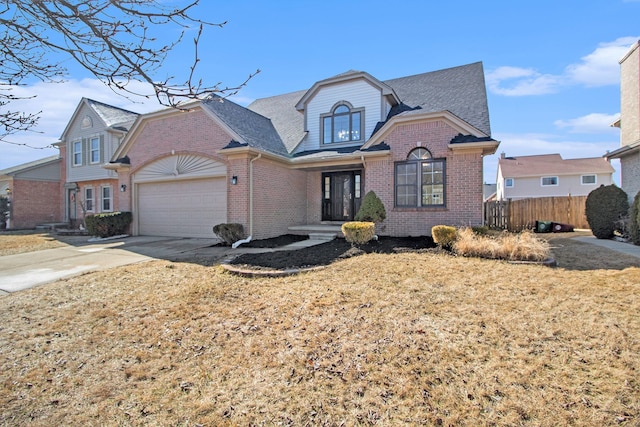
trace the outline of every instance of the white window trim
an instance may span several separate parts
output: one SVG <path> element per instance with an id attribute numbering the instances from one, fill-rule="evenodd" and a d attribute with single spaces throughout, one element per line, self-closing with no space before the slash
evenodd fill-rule
<path id="1" fill-rule="evenodd" d="M 580 179 L 581 185 L 587 185 L 591 186 L 593 185 L 597 185 L 597 175 L 595 174 L 589 174 L 585 175 L 581 175 Z M 583 179 L 588 176 L 593 176 L 595 180 L 594 181 L 593 183 L 585 183 Z"/>
<path id="2" fill-rule="evenodd" d="M 96 212 L 96 195 L 94 187 L 90 186 L 89 186 L 82 188 L 83 194 L 83 203 L 85 204 L 85 208 L 87 212 Z M 90 190 L 88 189 L 92 190 L 92 196 L 94 196 L 90 199 L 92 202 L 92 208 L 90 209 L 87 208 L 87 190 Z"/>
<path id="3" fill-rule="evenodd" d="M 515 184 L 515 182 L 514 178 L 505 178 L 504 180 L 504 184 L 505 188 L 514 188 Z M 511 181 L 511 185 L 508 184 L 509 181 Z"/>
<path id="4" fill-rule="evenodd" d="M 109 186 L 102 186 L 100 192 L 100 202 L 101 212 L 113 212 L 113 203 L 114 199 L 113 194 L 113 190 L 112 186 L 108 185 Z M 111 196 L 107 199 L 110 201 L 110 208 L 108 209 L 104 209 L 104 189 L 105 189 L 108 188 L 109 190 L 109 196 Z"/>
<path id="5" fill-rule="evenodd" d="M 540 178 L 540 184 L 542 187 L 559 186 L 559 180 L 558 176 L 544 176 Z M 544 179 L 546 179 L 547 178 L 555 178 L 556 183 L 554 184 L 544 184 Z"/>
<path id="6" fill-rule="evenodd" d="M 89 142 L 88 146 L 89 152 L 89 158 L 90 164 L 98 164 L 100 163 L 101 153 L 101 149 L 100 136 L 94 136 L 89 138 Z M 98 152 L 98 159 L 97 161 L 93 161 L 93 154 L 94 150 Z M 93 149 L 92 144 L 96 139 L 98 143 L 97 151 Z"/>
<path id="7" fill-rule="evenodd" d="M 82 140 L 76 140 L 71 142 L 71 152 L 72 166 L 81 166 L 83 163 L 83 147 Z M 80 155 L 80 162 L 76 164 L 76 154 L 79 153 Z M 75 147 L 77 143 L 79 143 L 80 151 L 78 152 L 75 151 Z"/>

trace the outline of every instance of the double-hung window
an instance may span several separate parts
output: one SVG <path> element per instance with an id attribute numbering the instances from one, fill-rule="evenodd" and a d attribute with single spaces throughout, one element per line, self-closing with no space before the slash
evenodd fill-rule
<path id="1" fill-rule="evenodd" d="M 446 186 L 445 177 L 445 159 L 433 159 L 430 152 L 424 148 L 418 148 L 411 151 L 405 162 L 398 162 L 395 166 L 395 205 L 398 207 L 436 207 L 445 205 L 445 190 Z"/>
<path id="2" fill-rule="evenodd" d="M 330 113 L 321 115 L 321 129 L 322 135 L 321 139 L 324 144 L 340 143 L 344 143 L 363 140 L 363 128 L 364 122 L 363 117 L 364 109 L 355 109 L 348 103 L 344 101 L 337 104 Z"/>
<path id="3" fill-rule="evenodd" d="M 112 188 L 109 186 L 104 186 L 106 187 L 102 187 L 101 192 L 102 192 L 101 197 L 102 209 L 100 209 L 104 212 L 110 212 L 113 210 L 112 203 Z"/>
<path id="4" fill-rule="evenodd" d="M 581 184 L 584 185 L 593 185 L 597 183 L 597 180 L 596 175 L 582 175 L 581 178 Z"/>
<path id="5" fill-rule="evenodd" d="M 542 177 L 541 180 L 541 185 L 544 186 L 558 186 L 558 177 L 556 176 L 549 176 L 545 177 Z"/>
<path id="6" fill-rule="evenodd" d="M 78 166 L 82 165 L 83 153 L 82 147 L 83 147 L 82 141 L 76 141 L 72 143 L 73 157 L 73 166 Z"/>
<path id="7" fill-rule="evenodd" d="M 94 137 L 90 139 L 90 162 L 91 164 L 95 164 L 100 162 L 101 154 L 101 149 L 100 138 L 98 137 Z"/>
<path id="8" fill-rule="evenodd" d="M 84 189 L 84 200 L 85 210 L 91 212 L 95 211 L 94 210 L 94 189 L 90 187 Z"/>

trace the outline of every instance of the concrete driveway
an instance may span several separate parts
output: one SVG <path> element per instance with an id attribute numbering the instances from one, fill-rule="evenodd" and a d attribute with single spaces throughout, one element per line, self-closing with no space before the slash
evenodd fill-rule
<path id="1" fill-rule="evenodd" d="M 195 239 L 140 236 L 96 242 L 88 242 L 88 236 L 67 239 L 69 246 L 21 254 L 0 257 L 0 295 L 18 291 L 73 276 L 93 271 L 105 270 L 110 268 L 157 259 L 163 259 L 175 261 L 184 261 L 201 259 L 211 261 L 224 258 L 229 248 L 221 247 L 211 247 L 219 241 L 215 239 Z"/>

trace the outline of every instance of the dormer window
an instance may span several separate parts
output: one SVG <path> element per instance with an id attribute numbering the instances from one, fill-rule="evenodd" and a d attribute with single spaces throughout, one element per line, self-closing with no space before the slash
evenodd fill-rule
<path id="1" fill-rule="evenodd" d="M 343 143 L 361 141 L 363 137 L 363 126 L 364 122 L 363 118 L 364 108 L 354 109 L 347 101 L 342 101 L 335 105 L 330 113 L 321 115 L 321 125 L 322 135 L 321 139 L 324 144 Z"/>

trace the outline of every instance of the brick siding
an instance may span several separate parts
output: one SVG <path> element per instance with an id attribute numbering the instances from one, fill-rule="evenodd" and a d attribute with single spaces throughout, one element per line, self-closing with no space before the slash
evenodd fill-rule
<path id="1" fill-rule="evenodd" d="M 11 228 L 15 229 L 24 228 L 34 228 L 37 224 L 57 222 L 61 221 L 61 213 L 59 207 L 61 204 L 61 195 L 59 182 L 29 180 L 19 179 L 14 179 L 12 185 Z"/>

